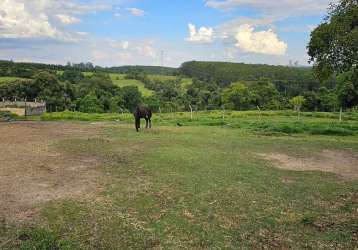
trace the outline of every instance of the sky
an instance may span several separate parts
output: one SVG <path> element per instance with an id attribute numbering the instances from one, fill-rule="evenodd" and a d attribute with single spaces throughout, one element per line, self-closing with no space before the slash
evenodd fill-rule
<path id="1" fill-rule="evenodd" d="M 286 65 L 291 61 L 298 61 L 300 65 L 307 65 L 308 58 L 306 48 L 311 32 L 322 20 L 326 14 L 330 0 L 278 0 L 274 1 L 264 0 L 0 0 L 0 60 L 7 60 L 61 64 L 87 62 L 102 66 L 139 65 L 160 65 L 178 67 L 184 62 L 193 60 L 218 61 Z"/>

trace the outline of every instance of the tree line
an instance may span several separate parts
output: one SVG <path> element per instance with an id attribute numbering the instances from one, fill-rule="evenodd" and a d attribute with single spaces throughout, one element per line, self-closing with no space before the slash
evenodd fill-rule
<path id="1" fill-rule="evenodd" d="M 336 111 L 341 108 L 346 109 L 352 109 L 358 106 L 358 0 L 341 0 L 336 4 L 332 4 L 325 19 L 311 34 L 311 38 L 307 48 L 309 57 L 313 67 L 296 67 L 220 62 L 203 62 L 193 61 L 185 63 L 178 69 L 148 66 L 130 66 L 106 68 L 102 68 L 89 63 L 73 64 L 69 63 L 65 66 L 28 63 L 15 63 L 7 61 L 0 61 L 0 76 L 13 76 L 31 79 L 27 81 L 16 81 L 9 84 L 0 84 L 0 97 L 10 98 L 14 97 L 32 99 L 37 98 L 47 101 L 49 111 L 69 109 L 85 112 L 108 112 L 131 111 L 136 105 L 143 103 L 150 106 L 156 111 L 162 110 L 171 111 L 187 110 L 191 107 L 197 110 L 231 109 L 236 110 L 260 109 L 272 110 L 294 108 L 299 107 L 307 111 Z M 113 84 L 108 74 L 109 72 L 125 73 L 127 79 L 136 79 L 144 83 L 145 87 L 153 91 L 153 95 L 149 97 L 143 97 L 136 87 L 125 87 L 121 88 Z M 174 79 L 166 80 L 150 77 L 150 74 L 156 74 L 176 76 Z M 184 78 L 192 78 L 192 83 L 184 86 L 182 82 Z M 85 76 L 82 72 L 93 72 L 92 76 Z"/>
<path id="2" fill-rule="evenodd" d="M 90 113 L 115 112 L 119 112 L 132 111 L 142 100 L 142 96 L 137 87 L 133 86 L 129 86 L 121 88 L 113 84 L 108 74 L 101 72 L 97 72 L 90 76 L 85 76 L 82 72 L 74 70 L 65 70 L 62 74 L 51 71 L 40 71 L 33 74 L 32 79 L 14 81 L 10 83 L 0 85 L 0 97 L 4 98 L 8 100 L 20 99 L 30 101 L 37 99 L 46 102 L 48 111 L 52 112 L 57 111 L 62 111 L 67 109 Z"/>

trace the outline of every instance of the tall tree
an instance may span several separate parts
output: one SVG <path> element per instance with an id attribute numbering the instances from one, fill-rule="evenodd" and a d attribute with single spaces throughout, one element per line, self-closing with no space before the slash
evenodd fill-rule
<path id="1" fill-rule="evenodd" d="M 308 53 L 310 57 L 310 61 L 313 62 L 318 76 L 322 80 L 327 80 L 331 75 L 336 75 L 338 84 L 337 89 L 340 106 L 348 108 L 358 105 L 358 71 L 357 67 L 358 61 L 358 0 L 340 0 L 338 4 L 331 4 L 328 14 L 323 23 L 316 28 L 312 33 L 310 42 L 308 46 Z"/>
<path id="2" fill-rule="evenodd" d="M 317 73 L 320 79 L 328 79 L 333 73 L 338 74 L 349 71 L 356 70 L 358 62 L 358 0 L 340 0 L 338 4 L 331 4 L 327 16 L 324 20 L 311 34 L 311 39 L 308 48 L 308 53 L 310 57 L 310 62 L 313 62 Z"/>

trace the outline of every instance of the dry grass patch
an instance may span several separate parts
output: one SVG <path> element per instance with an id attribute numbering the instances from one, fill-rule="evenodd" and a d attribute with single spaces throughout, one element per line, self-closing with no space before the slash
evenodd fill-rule
<path id="1" fill-rule="evenodd" d="M 100 126 L 89 125 L 70 123 L 15 122 L 15 123 L 0 124 L 0 217 L 4 217 L 8 221 L 17 223 L 32 220 L 37 206 L 48 201 L 66 198 L 76 198 L 85 199 L 92 196 L 102 188 L 98 178 L 104 175 L 95 168 L 101 163 L 100 159 L 86 155 L 71 155 L 65 152 L 59 151 L 54 145 L 62 140 L 78 138 L 93 138 L 99 136 Z"/>
<path id="2" fill-rule="evenodd" d="M 358 179 L 358 154 L 353 152 L 347 151 L 323 150 L 322 152 L 316 153 L 311 157 L 303 158 L 293 157 L 282 153 L 278 153 L 258 154 L 263 158 L 274 163 L 274 166 L 283 169 L 291 170 L 296 171 L 318 171 L 334 173 L 347 179 Z"/>

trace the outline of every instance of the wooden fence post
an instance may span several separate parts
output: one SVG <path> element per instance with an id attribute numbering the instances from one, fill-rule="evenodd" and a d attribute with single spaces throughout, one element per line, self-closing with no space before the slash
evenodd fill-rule
<path id="1" fill-rule="evenodd" d="M 257 105 L 257 108 L 259 112 L 259 114 L 260 120 L 262 118 L 261 111 L 260 107 Z"/>
<path id="2" fill-rule="evenodd" d="M 193 110 L 191 105 L 189 104 L 190 111 L 191 113 L 191 117 L 190 119 L 192 122 L 193 118 Z"/>
<path id="3" fill-rule="evenodd" d="M 225 121 L 225 109 L 224 105 L 222 105 L 222 111 L 223 109 L 222 117 L 224 123 Z"/>

